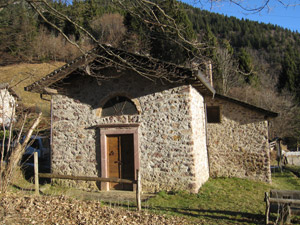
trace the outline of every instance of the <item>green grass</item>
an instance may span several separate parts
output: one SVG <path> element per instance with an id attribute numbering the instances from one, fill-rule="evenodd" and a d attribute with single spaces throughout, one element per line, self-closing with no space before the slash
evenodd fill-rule
<path id="1" fill-rule="evenodd" d="M 269 184 L 242 179 L 234 178 L 221 178 L 211 179 L 202 186 L 198 194 L 191 194 L 187 192 L 178 192 L 172 193 L 160 192 L 153 198 L 144 203 L 144 205 L 148 205 L 154 210 L 164 213 L 187 216 L 196 221 L 196 223 L 211 224 L 263 224 L 264 222 L 265 205 L 264 200 L 264 193 L 272 189 L 281 189 L 300 190 L 300 179 L 288 171 L 283 173 L 276 173 L 273 178 L 273 184 Z"/>
<path id="2" fill-rule="evenodd" d="M 272 181 L 272 186 L 274 189 L 293 190 L 300 190 L 300 178 L 297 178 L 293 173 L 286 170 L 285 169 L 283 173 L 281 173 L 279 172 L 274 174 L 272 178 L 273 182 Z"/>
<path id="3" fill-rule="evenodd" d="M 300 166 L 288 165 L 287 164 L 284 168 L 287 170 L 295 172 L 299 174 L 300 174 Z"/>

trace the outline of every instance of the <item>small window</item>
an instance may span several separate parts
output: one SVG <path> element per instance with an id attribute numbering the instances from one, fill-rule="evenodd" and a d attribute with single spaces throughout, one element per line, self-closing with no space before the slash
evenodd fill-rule
<path id="1" fill-rule="evenodd" d="M 208 106 L 207 109 L 207 122 L 210 123 L 219 123 L 221 122 L 220 113 L 220 107 L 218 106 Z"/>
<path id="2" fill-rule="evenodd" d="M 129 99 L 125 97 L 121 96 L 117 96 L 111 99 L 106 102 L 102 109 L 102 117 L 109 116 L 131 115 L 138 114 L 138 112 L 134 103 Z"/>

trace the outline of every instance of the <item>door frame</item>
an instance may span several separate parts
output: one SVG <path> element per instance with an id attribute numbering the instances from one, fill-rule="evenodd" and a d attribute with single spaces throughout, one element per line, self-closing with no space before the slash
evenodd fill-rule
<path id="1" fill-rule="evenodd" d="M 100 134 L 101 162 L 101 177 L 104 178 L 108 178 L 108 164 L 107 143 L 107 135 L 114 135 L 131 134 L 133 135 L 134 157 L 134 176 L 136 180 L 137 178 L 136 170 L 138 170 L 140 166 L 139 154 L 138 141 L 138 130 L 139 124 L 107 124 L 105 125 L 100 125 Z M 107 182 L 101 182 L 101 190 L 104 191 L 109 191 L 109 183 Z M 133 189 L 135 190 L 135 184 Z"/>

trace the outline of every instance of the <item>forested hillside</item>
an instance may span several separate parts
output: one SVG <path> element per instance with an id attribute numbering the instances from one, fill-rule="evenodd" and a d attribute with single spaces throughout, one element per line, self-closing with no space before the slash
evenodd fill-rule
<path id="1" fill-rule="evenodd" d="M 162 1 L 152 0 L 160 5 L 164 12 L 174 19 L 178 28 L 182 30 L 182 39 L 192 42 L 198 42 L 203 48 L 200 53 L 203 61 L 212 61 L 213 66 L 214 86 L 220 93 L 232 96 L 270 110 L 279 112 L 280 116 L 274 124 L 273 136 L 288 137 L 294 144 L 300 135 L 300 111 L 298 106 L 300 102 L 300 34 L 277 26 L 229 17 L 201 10 L 173 0 Z M 61 0 L 50 0 L 49 3 L 57 10 L 71 19 L 70 21 L 56 17 L 50 13 L 43 13 L 44 18 L 35 11 L 24 1 L 17 1 L 0 11 L 0 65 L 5 65 L 23 62 L 32 63 L 51 61 L 68 61 L 82 53 L 72 42 L 79 44 L 82 50 L 92 49 L 95 44 L 87 38 L 85 30 L 98 41 L 136 53 L 149 55 L 159 59 L 189 66 L 193 60 L 193 51 L 187 51 L 186 45 L 175 45 L 180 42 L 176 33 L 170 27 L 151 27 L 141 21 L 140 16 L 144 9 L 135 7 L 141 11 L 136 14 L 129 10 L 131 1 L 125 1 L 129 6 L 112 5 L 112 1 L 106 0 L 73 0 L 73 4 L 66 4 Z M 165 18 L 160 10 L 152 10 L 158 18 Z M 71 21 L 74 21 L 84 29 L 77 28 Z M 62 32 L 70 40 L 68 41 L 63 37 Z M 159 30 L 164 29 L 164 34 Z"/>
<path id="2" fill-rule="evenodd" d="M 278 26 L 270 24 L 259 23 L 254 21 L 244 20 L 240 20 L 234 17 L 230 17 L 205 11 L 185 5 L 189 17 L 193 25 L 194 30 L 199 34 L 204 33 L 205 35 L 210 34 L 212 39 L 217 39 L 212 43 L 216 46 L 224 41 L 228 41 L 231 46 L 234 50 L 236 55 L 241 63 L 241 55 L 249 54 L 250 56 L 247 63 L 251 65 L 251 60 L 256 60 L 266 68 L 265 74 L 268 83 L 272 79 L 276 79 L 279 90 L 285 87 L 294 92 L 300 101 L 300 93 L 298 88 L 300 85 L 299 81 L 300 71 L 300 34 Z M 260 68 L 256 71 L 259 72 Z M 242 52 L 246 50 L 246 53 Z"/>

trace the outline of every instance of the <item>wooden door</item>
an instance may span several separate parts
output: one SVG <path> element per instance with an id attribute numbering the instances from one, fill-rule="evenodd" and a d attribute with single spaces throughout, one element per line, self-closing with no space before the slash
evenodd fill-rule
<path id="1" fill-rule="evenodd" d="M 124 179 L 134 179 L 134 159 L 133 138 L 133 134 L 124 134 L 122 135 L 108 135 L 107 138 L 108 172 L 108 177 L 112 177 Z M 121 190 L 132 190 L 134 185 L 129 184 L 110 183 L 110 189 Z"/>

